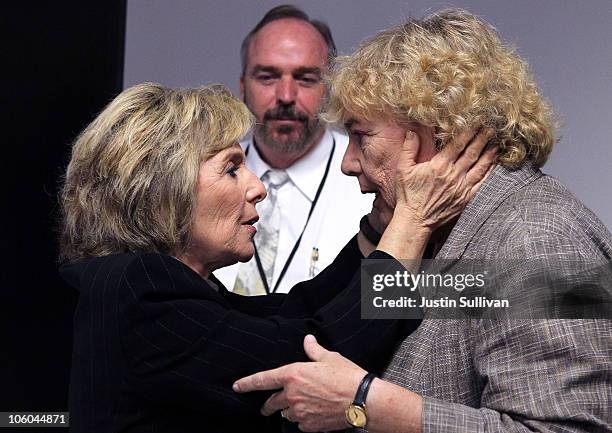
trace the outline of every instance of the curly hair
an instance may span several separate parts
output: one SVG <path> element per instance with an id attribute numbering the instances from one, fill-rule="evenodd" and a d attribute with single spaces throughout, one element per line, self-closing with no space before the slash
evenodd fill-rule
<path id="1" fill-rule="evenodd" d="M 402 25 L 379 33 L 361 45 L 354 54 L 339 58 L 330 79 L 330 101 L 323 119 L 335 123 L 344 121 L 347 113 L 369 119 L 392 120 L 399 124 L 415 121 L 434 128 L 436 143 L 439 149 L 467 128 L 491 127 L 497 133 L 490 143 L 499 149 L 498 162 L 509 167 L 518 167 L 528 159 L 538 166 L 544 165 L 556 141 L 555 134 L 556 122 L 550 106 L 542 97 L 526 63 L 511 49 L 502 43 L 493 27 L 468 12 L 458 9 L 446 9 L 420 20 L 412 19 Z"/>
<path id="2" fill-rule="evenodd" d="M 188 243 L 193 217 L 197 181 L 200 163 L 236 142 L 247 133 L 254 121 L 248 109 L 223 86 L 214 85 L 191 89 L 170 89 L 154 83 L 144 83 L 127 89 L 117 96 L 78 137 L 72 146 L 72 156 L 67 168 L 60 196 L 61 209 L 60 236 L 60 259 L 69 260 L 132 251 L 155 251 L 163 253 L 180 253 Z"/>

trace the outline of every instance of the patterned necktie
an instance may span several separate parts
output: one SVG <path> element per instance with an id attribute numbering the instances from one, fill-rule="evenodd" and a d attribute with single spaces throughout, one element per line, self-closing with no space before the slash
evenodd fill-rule
<path id="1" fill-rule="evenodd" d="M 284 170 L 276 170 L 270 169 L 263 175 L 262 181 L 266 187 L 268 194 L 266 199 L 258 205 L 257 209 L 260 217 L 257 227 L 257 231 L 254 240 L 257 250 L 266 278 L 269 287 L 271 287 L 274 269 L 274 264 L 277 252 L 279 232 L 281 221 L 280 209 L 277 203 L 278 190 L 290 179 Z M 255 258 L 248 262 L 240 265 L 233 292 L 245 295 L 265 295 L 266 291 L 259 272 Z"/>

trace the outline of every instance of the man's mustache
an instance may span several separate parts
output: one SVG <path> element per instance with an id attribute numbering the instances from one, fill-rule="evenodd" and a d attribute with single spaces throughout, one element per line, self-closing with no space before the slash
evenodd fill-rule
<path id="1" fill-rule="evenodd" d="M 274 120 L 287 120 L 304 122 L 308 122 L 308 117 L 304 113 L 298 112 L 297 113 L 293 106 L 279 106 L 271 110 L 265 111 L 263 119 L 264 122 Z"/>

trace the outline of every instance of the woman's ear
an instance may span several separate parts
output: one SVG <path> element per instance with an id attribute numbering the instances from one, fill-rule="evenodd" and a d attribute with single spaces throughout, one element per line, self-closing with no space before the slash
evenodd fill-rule
<path id="1" fill-rule="evenodd" d="M 417 163 L 427 162 L 437 154 L 441 150 L 436 147 L 434 132 L 434 128 L 425 126 L 421 124 L 416 123 L 416 126 L 411 128 L 419 137 L 420 144 L 419 153 L 417 157 Z"/>

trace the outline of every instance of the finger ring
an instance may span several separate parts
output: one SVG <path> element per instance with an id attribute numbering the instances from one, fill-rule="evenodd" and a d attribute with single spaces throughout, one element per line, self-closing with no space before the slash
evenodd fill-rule
<path id="1" fill-rule="evenodd" d="M 281 410 L 281 417 L 287 420 L 288 421 L 290 421 L 288 415 L 288 409 L 290 408 L 286 408 Z"/>

